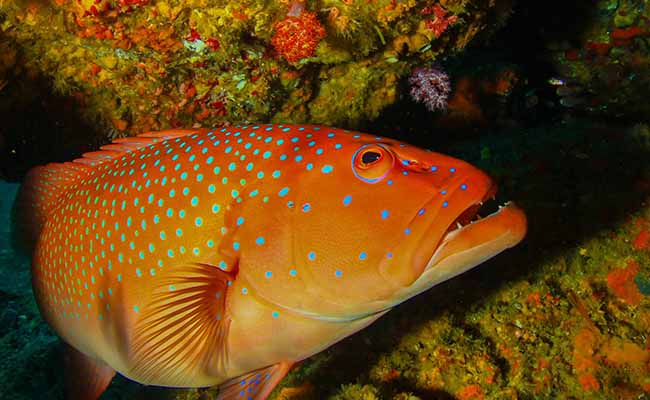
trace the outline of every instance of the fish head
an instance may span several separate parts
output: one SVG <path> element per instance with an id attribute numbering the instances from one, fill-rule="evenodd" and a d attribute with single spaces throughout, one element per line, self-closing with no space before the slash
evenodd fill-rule
<path id="1" fill-rule="evenodd" d="M 353 320 L 384 311 L 438 283 L 465 271 L 519 242 L 526 233 L 526 220 L 523 212 L 512 203 L 479 220 L 477 213 L 482 204 L 496 194 L 496 185 L 488 175 L 466 162 L 389 139 L 377 138 L 369 135 L 336 133 L 335 138 L 320 137 L 320 145 L 310 151 L 300 163 L 291 163 L 290 169 L 285 171 L 279 195 L 269 196 L 268 203 L 247 204 L 258 217 L 261 225 L 248 227 L 251 231 L 246 242 L 251 243 L 256 232 L 266 232 L 271 240 L 241 250 L 240 273 L 255 294 L 278 307 L 306 316 L 323 320 Z"/>

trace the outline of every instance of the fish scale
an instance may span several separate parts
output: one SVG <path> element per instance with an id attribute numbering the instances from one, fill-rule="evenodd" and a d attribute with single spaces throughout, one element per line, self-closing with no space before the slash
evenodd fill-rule
<path id="1" fill-rule="evenodd" d="M 399 302 L 471 267 L 520 241 L 525 231 L 525 216 L 513 205 L 491 217 L 448 235 L 456 217 L 491 193 L 493 184 L 487 176 L 467 163 L 389 139 L 327 127 L 302 125 L 250 125 L 213 129 L 173 130 L 122 139 L 71 162 L 38 167 L 29 174 L 19 197 L 26 241 L 36 243 L 32 269 L 35 295 L 43 317 L 73 350 L 70 357 L 94 384 L 80 391 L 82 398 L 97 398 L 115 371 L 141 383 L 165 386 L 195 387 L 221 385 L 220 399 L 247 397 L 263 400 L 294 364 L 371 323 Z"/>
<path id="2" fill-rule="evenodd" d="M 295 153 L 293 160 L 299 163 L 303 157 L 298 142 L 313 138 L 313 133 L 306 133 L 298 128 L 290 140 L 291 149 L 281 153 L 283 140 L 275 140 L 268 129 L 241 127 L 241 130 L 224 130 L 198 133 L 182 138 L 166 140 L 130 153 L 100 166 L 86 177 L 61 200 L 65 205 L 55 212 L 43 232 L 42 257 L 54 261 L 54 268 L 41 271 L 48 277 L 49 301 L 63 318 L 80 319 L 96 318 L 100 320 L 110 311 L 110 299 L 90 289 L 98 276 L 108 282 L 107 291 L 110 296 L 111 287 L 124 281 L 155 276 L 156 270 L 179 259 L 209 262 L 225 270 L 230 268 L 227 257 L 220 257 L 214 252 L 205 258 L 227 232 L 223 210 L 231 201 L 242 202 L 242 194 L 263 203 L 268 201 L 275 188 L 280 187 L 277 196 L 284 197 L 290 186 L 264 184 L 269 180 L 281 178 L 282 173 L 268 161 L 276 150 L 278 160 L 288 153 Z M 72 268 L 82 276 L 76 279 L 63 278 L 60 267 L 64 262 L 71 266 L 67 275 L 72 278 Z M 128 305 L 137 313 L 142 304 L 136 303 Z M 305 170 L 312 170 L 312 164 L 305 163 Z M 105 259 L 106 268 L 96 266 Z M 283 133 L 291 131 L 279 126 Z"/>

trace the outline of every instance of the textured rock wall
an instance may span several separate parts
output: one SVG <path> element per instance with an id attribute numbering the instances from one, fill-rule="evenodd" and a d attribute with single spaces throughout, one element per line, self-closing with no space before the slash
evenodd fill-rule
<path id="1" fill-rule="evenodd" d="M 430 64 L 443 56 L 462 50 L 480 33 L 503 22 L 510 11 L 510 0 L 444 0 L 440 1 L 392 0 L 323 0 L 319 1 L 259 0 L 228 1 L 182 0 L 0 0 L 0 36 L 13 50 L 0 56 L 0 66 L 21 60 L 28 72 L 47 77 L 57 93 L 73 96 L 81 105 L 79 111 L 90 119 L 100 121 L 117 136 L 173 126 L 215 125 L 221 122 L 263 121 L 308 122 L 353 126 L 360 120 L 374 117 L 397 98 L 399 81 L 416 66 Z"/>

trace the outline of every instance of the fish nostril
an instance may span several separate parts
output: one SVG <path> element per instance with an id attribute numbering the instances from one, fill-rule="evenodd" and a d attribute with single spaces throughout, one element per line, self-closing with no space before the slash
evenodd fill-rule
<path id="1" fill-rule="evenodd" d="M 415 160 L 408 160 L 404 159 L 403 161 L 402 159 L 402 164 L 407 170 L 415 172 L 427 172 L 431 171 L 431 165 L 430 165 L 426 163 Z"/>

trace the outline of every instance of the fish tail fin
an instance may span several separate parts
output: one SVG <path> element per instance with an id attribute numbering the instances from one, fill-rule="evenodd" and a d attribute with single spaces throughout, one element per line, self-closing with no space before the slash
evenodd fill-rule
<path id="1" fill-rule="evenodd" d="M 70 188 L 78 181 L 80 177 L 85 175 L 89 168 L 81 164 L 70 162 L 56 163 L 36 167 L 28 172 L 21 186 L 14 202 L 12 216 L 12 240 L 15 247 L 29 255 L 33 249 L 43 226 L 49 214 L 62 200 Z"/>

